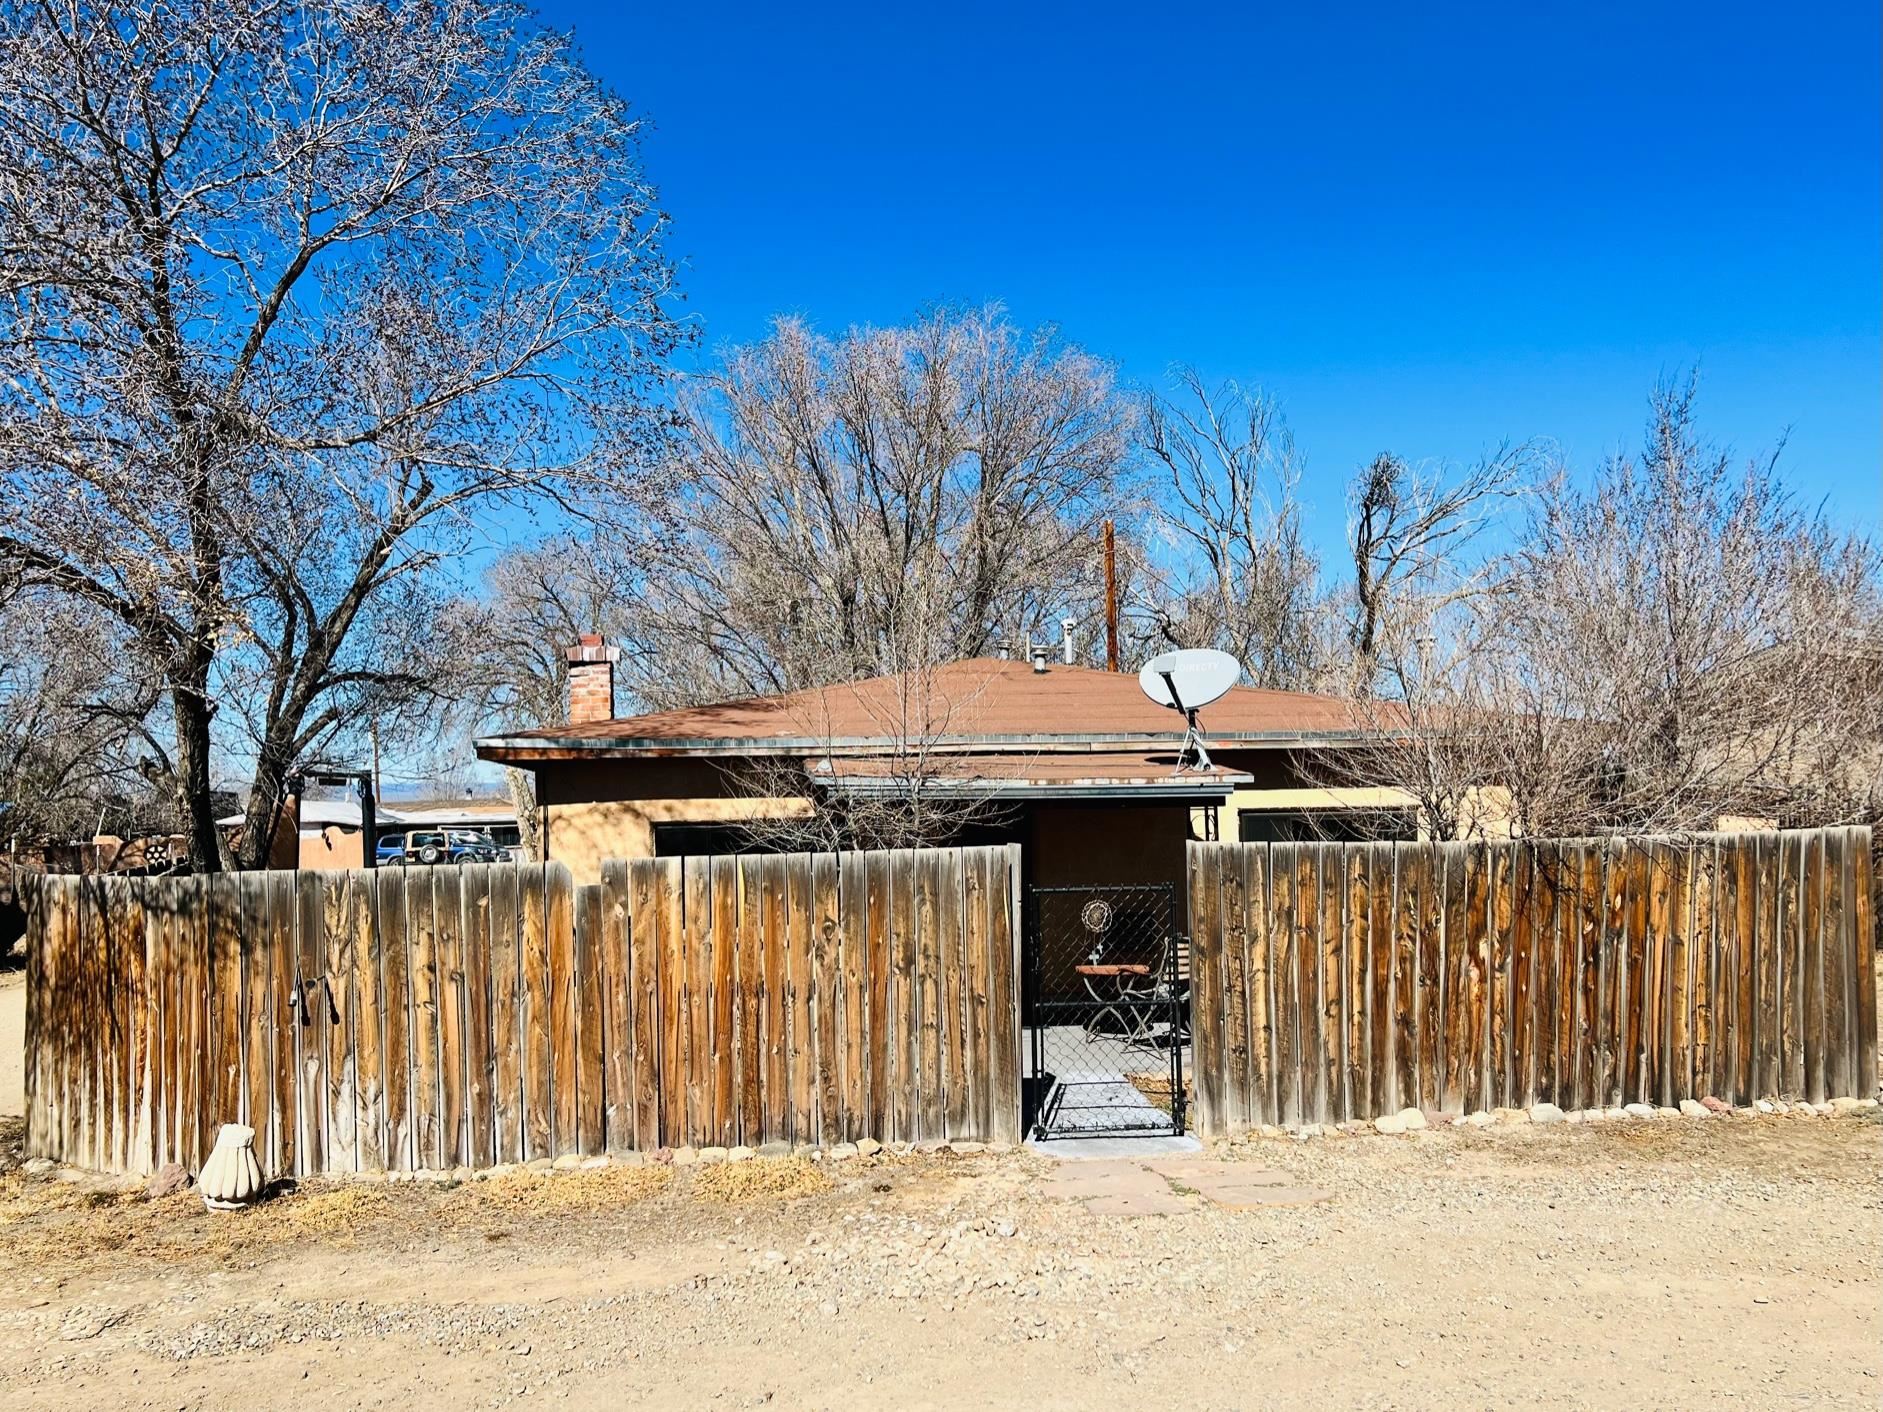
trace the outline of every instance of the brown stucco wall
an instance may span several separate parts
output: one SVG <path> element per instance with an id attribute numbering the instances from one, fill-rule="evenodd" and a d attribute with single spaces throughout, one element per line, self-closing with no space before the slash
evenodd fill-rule
<path id="1" fill-rule="evenodd" d="M 546 855 L 569 866 L 577 882 L 597 882 L 604 859 L 653 856 L 656 823 L 719 823 L 751 818 L 800 816 L 811 809 L 808 799 L 778 797 L 755 798 L 743 793 L 734 768 L 709 760 L 676 760 L 546 762 L 537 771 L 538 800 L 544 815 Z M 1181 882 L 1189 823 L 1187 805 L 1097 802 L 1028 805 L 1013 832 L 1026 847 L 1029 880 L 1047 886 L 1113 882 Z"/>
<path id="2" fill-rule="evenodd" d="M 1069 886 L 1091 884 L 1184 883 L 1185 844 L 1189 836 L 1189 806 L 1181 804 L 1137 804 L 1115 801 L 1093 801 L 1088 803 L 1036 804 L 1029 806 L 1024 839 L 1029 883 L 1036 886 Z"/>

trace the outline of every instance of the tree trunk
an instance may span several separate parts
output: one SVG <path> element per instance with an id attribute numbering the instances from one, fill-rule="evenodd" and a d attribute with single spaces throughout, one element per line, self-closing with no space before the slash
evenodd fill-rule
<path id="1" fill-rule="evenodd" d="M 274 841 L 281 820 L 289 761 L 279 749 L 264 747 L 255 769 L 240 838 L 235 857 L 235 866 L 243 870 L 262 869 L 272 866 Z M 365 840 L 365 848 L 375 847 L 375 840 Z"/>
<path id="2" fill-rule="evenodd" d="M 515 810 L 521 843 L 530 862 L 545 862 L 543 845 L 532 772 L 506 766 L 505 773 L 507 788 Z"/>
<path id="3" fill-rule="evenodd" d="M 222 851 L 217 829 L 210 782 L 211 720 L 213 713 L 206 694 L 207 664 L 191 664 L 185 680 L 173 681 L 171 690 L 176 739 L 175 764 L 178 813 L 183 820 L 191 872 L 202 874 L 222 871 Z"/>

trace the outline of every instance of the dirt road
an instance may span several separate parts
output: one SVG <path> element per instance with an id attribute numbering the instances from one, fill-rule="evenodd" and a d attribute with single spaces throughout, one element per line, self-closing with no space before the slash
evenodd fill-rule
<path id="1" fill-rule="evenodd" d="M 1232 1160 L 1332 1199 L 1303 1207 L 1224 1210 L 1172 1175 L 1164 1215 L 1122 1219 L 1052 1195 L 1054 1164 L 1026 1153 L 692 1169 L 634 1168 L 481 1181 L 450 1189 L 362 1183 L 309 1188 L 242 1215 L 212 1218 L 189 1193 L 164 1200 L 21 1172 L 17 1117 L 0 1122 L 0 1408 L 259 1408 L 293 1403 L 406 1409 L 505 1407 L 1102 1408 L 1877 1407 L 1883 1333 L 1882 1124 L 1869 1117 L 1677 1120 L 1253 1142 L 1228 1150 Z M 0 1113 L 17 1114 L 21 1000 L 18 972 L 0 972 Z"/>
<path id="2" fill-rule="evenodd" d="M 830 1189 L 721 1202 L 729 1168 L 619 1168 L 432 1188 L 359 1184 L 303 1192 L 241 1216 L 211 1217 L 187 1194 L 156 1203 L 15 1173 L 0 1177 L 0 1356 L 12 1370 L 0 1406 L 247 1409 L 296 1402 L 388 1408 L 777 1406 L 790 1408 L 1745 1407 L 1878 1405 L 1882 1129 L 1873 1118 L 1730 1118 L 1254 1142 L 1230 1151 L 1233 1159 L 1333 1195 L 1303 1207 L 1224 1210 L 1172 1181 L 1175 1214 L 1118 1219 L 1043 1192 L 1053 1164 L 1030 1154 L 859 1159 L 830 1166 Z M 821 1188 L 826 1166 L 746 1164 L 740 1181 Z"/>

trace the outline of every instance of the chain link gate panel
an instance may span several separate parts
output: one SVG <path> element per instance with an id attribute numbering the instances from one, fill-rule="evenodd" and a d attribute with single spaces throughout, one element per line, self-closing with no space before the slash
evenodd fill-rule
<path id="1" fill-rule="evenodd" d="M 1028 1068 L 1025 1098 L 1031 1135 L 1037 1138 L 1134 1134 L 1182 1134 L 1185 1128 L 1184 1051 L 1187 1041 L 1187 938 L 1178 927 L 1174 884 L 1029 888 L 1025 1025 L 1028 1029 Z"/>

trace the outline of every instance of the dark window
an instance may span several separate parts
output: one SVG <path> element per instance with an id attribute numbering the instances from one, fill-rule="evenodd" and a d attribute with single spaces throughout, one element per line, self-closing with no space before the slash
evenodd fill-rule
<path id="1" fill-rule="evenodd" d="M 760 844 L 741 825 L 721 823 L 657 823 L 654 827 L 655 856 L 664 857 L 723 854 L 760 853 L 780 851 Z"/>
<path id="2" fill-rule="evenodd" d="M 1239 815 L 1238 837 L 1241 842 L 1326 842 L 1411 841 L 1418 837 L 1413 814 L 1399 810 L 1243 811 Z"/>
<path id="3" fill-rule="evenodd" d="M 804 839 L 794 839 L 790 830 L 780 828 L 776 841 L 756 837 L 739 823 L 658 823 L 654 825 L 655 857 L 666 857 L 717 854 L 760 854 L 817 851 L 807 828 Z M 998 844 L 1013 841 L 1013 831 L 1005 817 L 971 822 L 946 837 L 934 840 L 932 846 L 962 847 Z"/>

